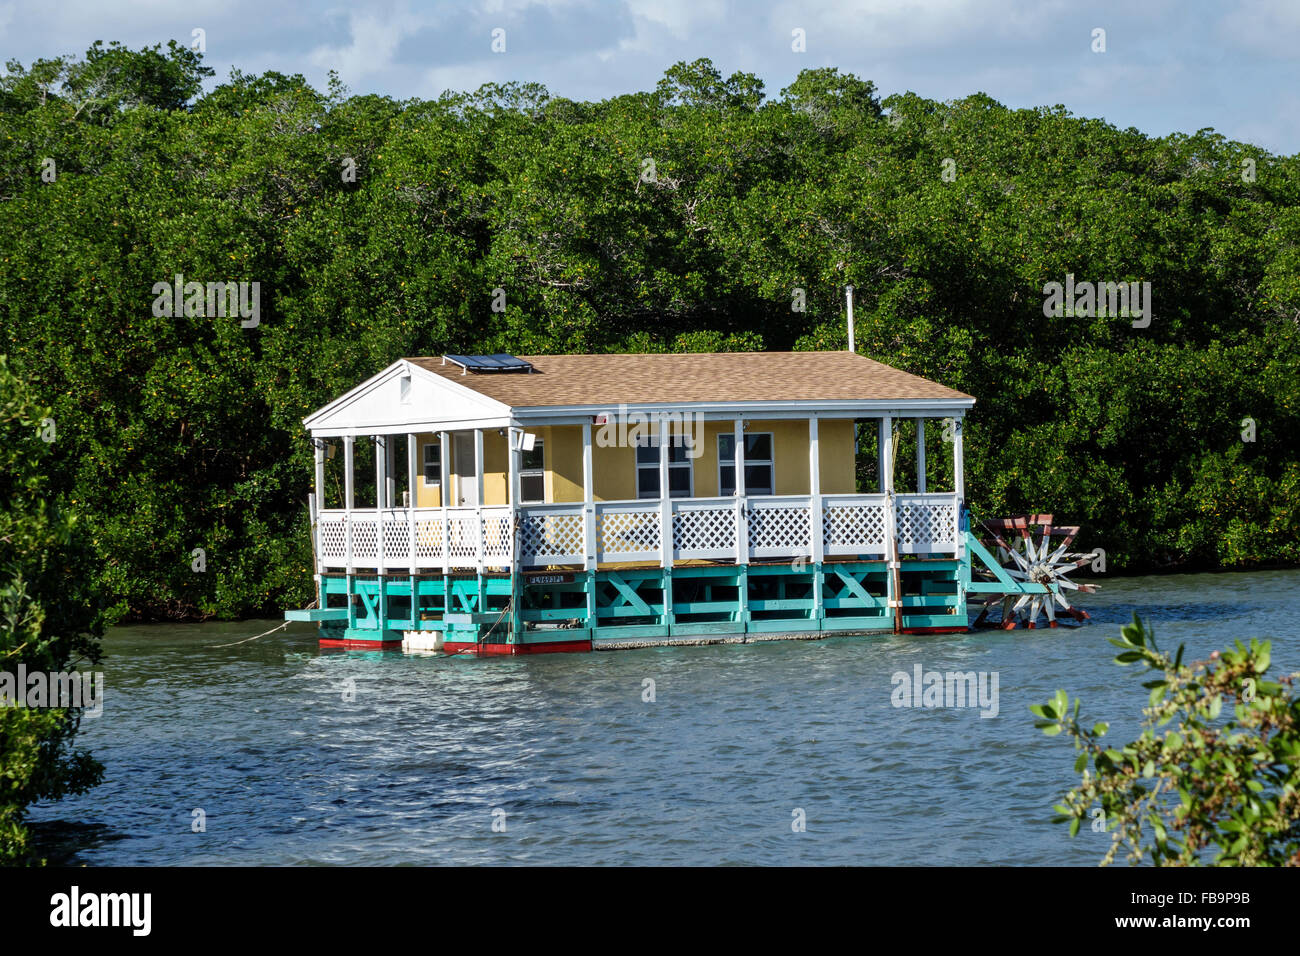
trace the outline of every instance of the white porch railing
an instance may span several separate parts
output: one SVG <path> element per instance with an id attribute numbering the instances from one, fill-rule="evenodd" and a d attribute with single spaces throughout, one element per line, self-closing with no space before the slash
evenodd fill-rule
<path id="1" fill-rule="evenodd" d="M 733 496 L 719 498 L 672 499 L 673 555 L 677 560 L 709 559 L 727 559 L 736 557 L 736 502 Z"/>
<path id="2" fill-rule="evenodd" d="M 828 555 L 885 554 L 887 550 L 888 536 L 887 516 L 888 496 L 883 494 L 823 496 L 822 530 L 824 553 Z"/>
<path id="3" fill-rule="evenodd" d="M 598 552 L 597 561 L 630 562 L 658 561 L 660 557 L 661 539 L 661 515 L 658 499 L 620 502 L 600 502 L 595 505 L 596 539 Z M 525 563 L 531 559 L 526 554 L 521 557 Z"/>
<path id="4" fill-rule="evenodd" d="M 527 505 L 515 515 L 509 506 L 399 509 L 322 510 L 317 513 L 318 566 L 323 570 L 383 568 L 390 572 L 443 570 L 510 569 L 517 534 L 520 568 L 585 565 L 587 532 L 582 503 Z M 809 558 L 813 553 L 812 529 L 820 529 L 823 555 L 883 557 L 889 553 L 889 496 L 881 494 L 822 495 L 820 520 L 810 513 L 815 499 L 808 495 L 751 497 L 744 500 L 745 522 L 738 521 L 735 497 L 671 499 L 671 560 L 736 560 L 738 526 L 747 527 L 746 547 L 738 553 L 758 560 Z M 595 562 L 661 562 L 664 519 L 658 500 L 596 502 L 593 507 Z M 960 554 L 959 505 L 956 494 L 896 495 L 893 525 L 900 554 Z"/>
<path id="5" fill-rule="evenodd" d="M 520 517 L 520 538 L 521 554 L 528 564 L 536 566 L 582 564 L 585 559 L 586 545 L 583 505 L 579 504 L 532 505 L 522 511 Z"/>
<path id="6" fill-rule="evenodd" d="M 813 502 L 811 496 L 750 497 L 746 503 L 747 513 L 748 551 L 751 558 L 768 559 L 812 555 L 809 513 Z"/>
<path id="7" fill-rule="evenodd" d="M 907 494 L 896 496 L 896 532 L 900 554 L 919 554 L 957 552 L 959 538 L 958 533 L 959 509 L 955 494 Z"/>

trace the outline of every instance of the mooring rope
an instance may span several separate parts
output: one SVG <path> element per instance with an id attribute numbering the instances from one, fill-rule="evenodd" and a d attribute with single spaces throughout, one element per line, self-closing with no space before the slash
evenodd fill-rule
<path id="1" fill-rule="evenodd" d="M 475 643 L 469 648 L 448 652 L 446 656 L 454 656 L 458 654 L 473 652 L 477 656 L 482 656 L 482 645 L 486 643 L 487 639 L 504 618 L 506 614 L 512 610 L 513 602 L 513 597 L 502 610 L 496 622 L 495 621 L 486 634 L 476 639 Z"/>
<path id="2" fill-rule="evenodd" d="M 249 638 L 227 644 L 217 645 L 210 645 L 209 649 L 216 649 L 237 646 L 267 636 L 285 628 L 292 622 L 286 621 L 276 627 L 262 633 Z M 307 609 L 315 608 L 319 600 L 313 600 Z"/>
<path id="3" fill-rule="evenodd" d="M 472 648 L 475 656 L 482 656 L 482 647 L 504 618 L 513 608 L 514 597 L 512 584 L 512 595 L 496 620 L 485 635 L 477 638 Z M 520 539 L 519 535 L 521 524 L 521 518 L 516 514 L 513 521 L 513 540 L 514 554 L 518 554 Z M 450 652 L 447 656 L 453 656 L 457 654 L 470 652 L 470 648 Z M 516 573 L 512 563 L 511 577 L 512 582 Z"/>

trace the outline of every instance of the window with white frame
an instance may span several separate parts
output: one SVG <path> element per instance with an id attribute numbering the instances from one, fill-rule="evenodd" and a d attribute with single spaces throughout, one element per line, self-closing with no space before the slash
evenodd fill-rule
<path id="1" fill-rule="evenodd" d="M 659 477 L 660 446 L 656 435 L 640 435 L 636 445 L 636 480 L 638 498 L 660 498 Z M 693 492 L 692 460 L 687 455 L 687 448 L 682 435 L 672 435 L 669 440 L 668 457 L 669 497 L 691 497 Z"/>
<path id="2" fill-rule="evenodd" d="M 744 475 L 746 495 L 774 495 L 773 433 L 744 433 Z M 736 494 L 735 457 L 735 437 L 733 433 L 721 433 L 718 437 L 719 471 L 719 496 L 727 496 Z"/>
<path id="3" fill-rule="evenodd" d="M 441 443 L 436 441 L 423 444 L 423 482 L 426 487 L 439 486 L 441 481 Z"/>
<path id="4" fill-rule="evenodd" d="M 521 451 L 520 488 L 520 503 L 541 503 L 545 501 L 544 440 L 536 439 L 533 449 Z"/>

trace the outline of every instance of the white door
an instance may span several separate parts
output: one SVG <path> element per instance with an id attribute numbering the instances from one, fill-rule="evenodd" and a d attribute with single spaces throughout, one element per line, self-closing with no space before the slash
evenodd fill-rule
<path id="1" fill-rule="evenodd" d="M 475 450 L 474 433 L 455 433 L 453 437 L 454 450 L 453 461 L 453 470 L 456 492 L 456 502 L 457 506 L 472 507 L 477 506 L 477 478 L 475 464 Z"/>

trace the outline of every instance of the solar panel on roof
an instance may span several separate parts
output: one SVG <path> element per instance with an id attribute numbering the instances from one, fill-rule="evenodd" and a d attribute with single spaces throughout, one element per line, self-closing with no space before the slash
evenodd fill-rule
<path id="1" fill-rule="evenodd" d="M 525 361 L 507 353 L 495 353 L 489 357 L 500 363 L 505 367 L 532 369 L 531 364 Z"/>
<path id="2" fill-rule="evenodd" d="M 490 355 L 460 355 L 444 354 L 443 359 L 444 364 L 449 361 L 463 369 L 463 374 L 468 371 L 481 372 L 533 372 L 533 366 L 529 363 L 506 353 L 497 353 Z"/>

